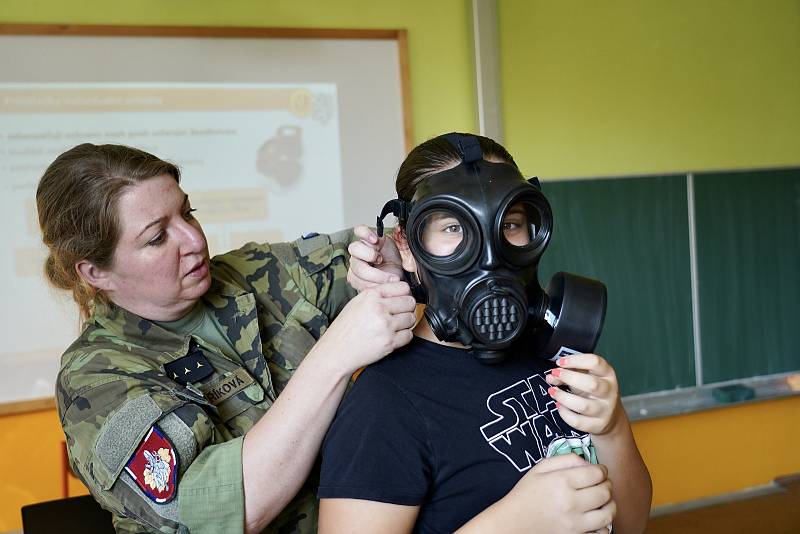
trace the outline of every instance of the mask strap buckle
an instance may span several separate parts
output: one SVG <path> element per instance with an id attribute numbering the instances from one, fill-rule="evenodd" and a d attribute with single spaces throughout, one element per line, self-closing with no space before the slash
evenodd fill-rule
<path id="1" fill-rule="evenodd" d="M 466 164 L 471 164 L 483 159 L 482 151 L 478 139 L 471 135 L 463 135 L 452 133 L 453 134 L 448 134 L 444 137 L 457 149 L 462 160 Z"/>
<path id="2" fill-rule="evenodd" d="M 384 206 L 380 214 L 377 218 L 376 225 L 377 235 L 381 238 L 384 234 L 384 228 L 383 219 L 390 213 L 396 216 L 404 224 L 408 217 L 408 203 L 400 199 L 394 199 L 387 202 Z"/>

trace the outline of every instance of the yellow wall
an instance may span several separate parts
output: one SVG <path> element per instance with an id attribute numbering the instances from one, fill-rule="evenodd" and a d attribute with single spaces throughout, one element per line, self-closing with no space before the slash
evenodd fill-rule
<path id="1" fill-rule="evenodd" d="M 751 403 L 732 408 L 716 409 L 692 414 L 638 422 L 633 425 L 635 437 L 651 474 L 654 486 L 653 505 L 658 506 L 722 494 L 771 483 L 776 476 L 800 473 L 800 458 L 784 445 L 796 442 L 800 437 L 800 397 L 795 397 Z"/>
<path id="2" fill-rule="evenodd" d="M 504 118 L 507 144 L 525 172 L 551 177 L 646 173 L 674 170 L 800 165 L 800 2 L 794 0 L 720 0 L 659 2 L 632 0 L 603 2 L 499 0 Z M 476 127 L 467 0 L 406 1 L 308 0 L 257 1 L 177 0 L 133 0 L 113 4 L 102 0 L 3 0 L 0 4 L 0 22 L 39 23 L 283 26 L 361 28 L 408 28 L 415 137 L 418 142 L 448 129 L 471 130 Z M 775 476 L 800 471 L 800 457 L 770 444 L 800 442 L 800 397 L 637 423 L 633 429 L 655 481 L 654 505 L 683 501 L 767 483 Z M 0 418 L 0 532 L 19 528 L 19 507 L 25 503 L 60 497 L 60 430 L 53 410 Z"/>
<path id="3" fill-rule="evenodd" d="M 691 170 L 800 165 L 800 3 L 796 0 L 676 0 L 661 2 L 650 0 L 611 0 L 600 2 L 569 0 L 499 0 L 500 41 L 506 145 L 525 171 L 543 177 L 595 176 Z"/>

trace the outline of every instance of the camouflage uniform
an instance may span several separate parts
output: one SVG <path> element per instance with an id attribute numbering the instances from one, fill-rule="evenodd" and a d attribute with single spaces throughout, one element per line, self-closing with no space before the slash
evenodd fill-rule
<path id="1" fill-rule="evenodd" d="M 212 284 L 203 299 L 242 358 L 236 362 L 194 335 L 178 335 L 119 307 L 98 305 L 78 340 L 63 355 L 57 385 L 58 410 L 67 441 L 71 466 L 102 506 L 112 511 L 117 532 L 243 532 L 244 502 L 241 456 L 243 437 L 274 402 L 307 352 L 354 293 L 346 282 L 348 257 L 346 247 L 352 237 L 352 230 L 328 236 L 321 235 L 289 243 L 262 245 L 251 243 L 238 250 L 211 259 Z M 177 496 L 162 505 L 147 498 L 124 467 L 152 425 L 157 425 L 172 444 L 177 455 Z M 316 473 L 276 520 L 266 530 L 270 532 L 317 532 Z M 196 384 L 181 385 L 166 375 L 163 365 L 186 355 L 191 343 L 199 343 L 214 368 L 213 375 Z M 229 397 L 210 391 L 229 380 L 242 384 L 247 384 Z"/>

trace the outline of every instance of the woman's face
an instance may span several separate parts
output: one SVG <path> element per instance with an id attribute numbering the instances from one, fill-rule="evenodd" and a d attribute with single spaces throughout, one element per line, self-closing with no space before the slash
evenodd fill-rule
<path id="1" fill-rule="evenodd" d="M 112 302 L 147 319 L 162 321 L 175 320 L 186 314 L 210 286 L 209 255 L 206 239 L 199 223 L 194 217 L 188 197 L 171 175 L 161 175 L 140 182 L 128 189 L 119 199 L 118 212 L 121 233 L 114 253 L 112 266 L 106 273 L 108 285 L 104 289 Z"/>

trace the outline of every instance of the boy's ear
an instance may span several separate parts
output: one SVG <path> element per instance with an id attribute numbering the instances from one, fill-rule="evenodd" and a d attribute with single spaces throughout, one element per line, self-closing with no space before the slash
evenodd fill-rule
<path id="1" fill-rule="evenodd" d="M 85 282 L 98 289 L 107 291 L 111 289 L 111 280 L 109 271 L 103 270 L 96 266 L 88 260 L 81 260 L 75 263 L 76 272 Z"/>
<path id="2" fill-rule="evenodd" d="M 406 234 L 404 229 L 398 226 L 395 230 L 393 234 L 394 239 L 401 257 L 403 270 L 415 273 L 417 270 L 416 262 L 411 253 L 408 243 Z"/>

